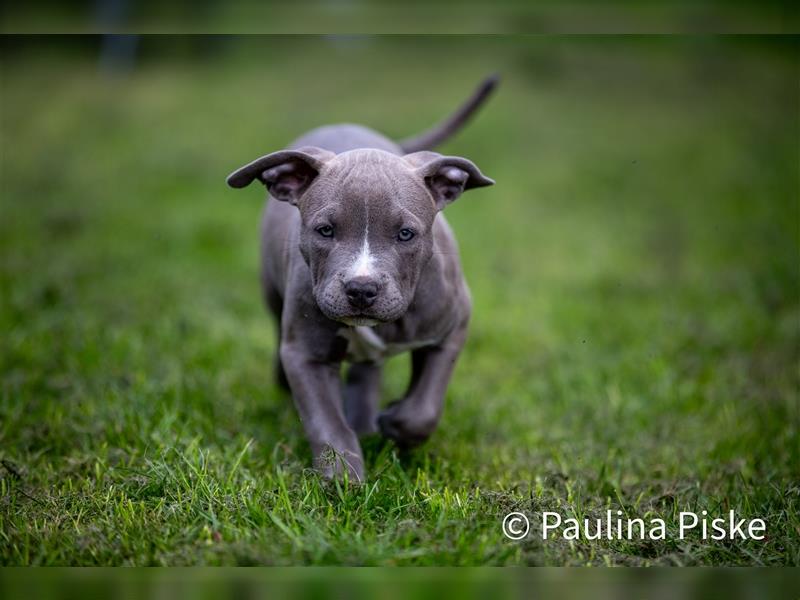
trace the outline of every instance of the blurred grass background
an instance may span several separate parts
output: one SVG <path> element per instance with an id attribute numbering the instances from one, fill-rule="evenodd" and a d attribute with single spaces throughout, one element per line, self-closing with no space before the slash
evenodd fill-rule
<path id="1" fill-rule="evenodd" d="M 790 0 L 672 0 L 665 2 L 633 0 L 541 0 L 534 2 L 515 0 L 495 0 L 491 2 L 455 0 L 296 0 L 292 2 L 273 0 L 175 0 L 168 2 L 153 0 L 35 0 L 0 5 L 0 33 L 222 33 L 321 34 L 333 33 L 446 34 L 613 33 L 703 34 L 708 33 L 743 34 L 797 34 L 800 17 L 797 3 Z"/>
<path id="2" fill-rule="evenodd" d="M 110 63 L 99 38 L 2 38 L 0 298 L 0 564 L 671 564 L 799 564 L 800 210 L 798 203 L 798 50 L 796 38 L 731 37 L 145 37 L 134 38 L 130 53 Z M 230 191 L 223 183 L 228 172 L 324 122 L 357 121 L 399 138 L 417 132 L 451 111 L 485 74 L 498 70 L 504 78 L 499 91 L 473 123 L 439 150 L 473 159 L 498 185 L 468 194 L 446 211 L 459 239 L 475 306 L 471 335 L 451 385 L 443 423 L 431 442 L 408 457 L 375 439 L 365 441 L 370 480 L 363 488 L 343 489 L 318 483 L 292 403 L 271 382 L 272 325 L 261 305 L 257 279 L 257 223 L 264 199 L 262 190 Z M 499 524 L 509 510 L 595 516 L 609 509 L 668 520 L 670 532 L 665 542 L 505 540 Z M 681 509 L 723 514 L 730 509 L 769 523 L 764 542 L 677 541 L 676 516 Z M 403 392 L 408 360 L 399 357 L 390 363 L 383 396 L 389 401 Z"/>

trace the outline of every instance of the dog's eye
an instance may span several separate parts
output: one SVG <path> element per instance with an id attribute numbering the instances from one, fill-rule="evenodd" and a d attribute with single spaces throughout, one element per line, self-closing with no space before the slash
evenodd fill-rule
<path id="1" fill-rule="evenodd" d="M 322 237 L 329 238 L 333 237 L 334 231 L 333 227 L 329 225 L 323 225 L 316 228 L 316 230 Z"/>
<path id="2" fill-rule="evenodd" d="M 402 228 L 398 233 L 397 237 L 399 241 L 404 242 L 411 240 L 415 236 L 415 232 L 408 228 Z"/>

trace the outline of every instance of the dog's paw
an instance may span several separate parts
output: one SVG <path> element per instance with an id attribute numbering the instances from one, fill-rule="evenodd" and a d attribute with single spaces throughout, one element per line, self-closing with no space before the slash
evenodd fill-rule
<path id="1" fill-rule="evenodd" d="M 348 450 L 335 450 L 332 446 L 327 446 L 314 458 L 314 467 L 324 479 L 344 481 L 345 479 L 350 483 L 358 484 L 364 482 L 365 478 L 365 471 L 363 458 L 360 452 L 356 452 Z"/>
<path id="2" fill-rule="evenodd" d="M 419 405 L 413 405 L 406 401 L 396 401 L 387 406 L 380 414 L 378 418 L 378 427 L 384 436 L 395 441 L 400 447 L 413 447 L 424 443 L 436 429 L 440 417 L 436 412 Z"/>

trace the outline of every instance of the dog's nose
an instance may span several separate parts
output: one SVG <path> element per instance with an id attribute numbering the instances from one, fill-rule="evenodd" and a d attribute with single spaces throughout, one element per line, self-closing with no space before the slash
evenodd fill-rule
<path id="1" fill-rule="evenodd" d="M 373 304 L 378 294 L 378 285 L 371 279 L 367 277 L 356 277 L 349 280 L 345 285 L 345 292 L 349 302 L 354 308 L 361 309 L 367 308 Z"/>

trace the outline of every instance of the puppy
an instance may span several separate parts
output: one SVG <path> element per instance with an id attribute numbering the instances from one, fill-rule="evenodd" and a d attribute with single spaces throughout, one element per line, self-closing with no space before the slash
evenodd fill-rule
<path id="1" fill-rule="evenodd" d="M 494 184 L 469 160 L 428 151 L 457 131 L 492 92 L 498 80 L 491 76 L 480 85 L 471 98 L 446 120 L 423 134 L 398 143 L 364 126 L 346 124 L 321 127 L 301 136 L 289 148 L 263 156 L 231 173 L 226 183 L 240 189 L 257 180 L 266 186 L 269 195 L 261 224 L 261 281 L 265 301 L 278 322 L 279 351 L 276 363 L 277 378 L 291 393 L 312 450 L 315 468 L 328 478 L 344 476 L 361 482 L 364 478 L 364 463 L 358 436 L 379 431 L 403 447 L 420 444 L 432 434 L 441 418 L 446 388 L 466 337 L 471 308 L 470 295 L 461 269 L 454 235 L 441 211 L 464 191 Z M 403 351 L 411 352 L 411 380 L 404 397 L 378 412 L 382 360 Z M 350 364 L 343 384 L 339 377 L 342 360 Z"/>

